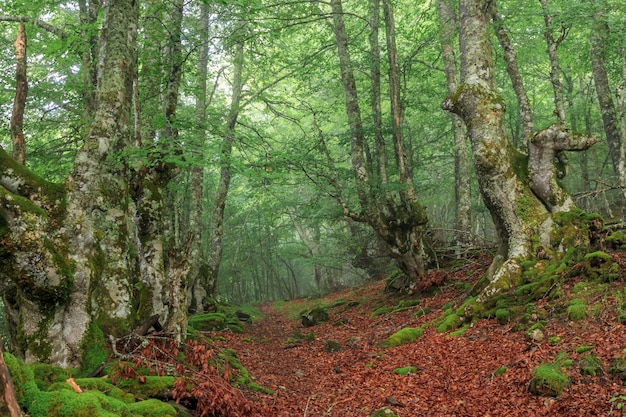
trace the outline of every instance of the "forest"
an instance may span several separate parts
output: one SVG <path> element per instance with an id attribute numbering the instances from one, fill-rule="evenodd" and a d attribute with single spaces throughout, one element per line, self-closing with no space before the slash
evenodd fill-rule
<path id="1" fill-rule="evenodd" d="M 0 5 L 0 48 L 0 331 L 5 353 L 0 365 L 3 393 L 0 414 L 37 416 L 128 415 L 270 416 L 377 415 L 619 415 L 626 401 L 626 346 L 618 340 L 626 321 L 622 250 L 626 249 L 626 2 L 602 0 L 423 0 L 198 0 L 1 0 Z M 448 375 L 431 374 L 437 365 L 417 365 L 436 352 Z M 465 361 L 475 378 L 454 374 L 452 357 Z M 514 410 L 505 411 L 504 385 L 518 394 Z M 486 378 L 496 405 L 479 402 Z M 322 392 L 310 381 L 293 387 L 298 379 L 324 380 Z M 505 356 L 495 358 L 486 343 Z M 593 360 L 604 363 L 589 372 Z"/>

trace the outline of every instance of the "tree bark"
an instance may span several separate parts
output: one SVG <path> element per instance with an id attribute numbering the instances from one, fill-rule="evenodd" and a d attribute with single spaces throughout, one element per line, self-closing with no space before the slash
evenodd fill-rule
<path id="1" fill-rule="evenodd" d="M 454 113 L 450 113 L 451 123 L 454 137 L 455 149 L 455 228 L 454 237 L 456 244 L 461 248 L 472 244 L 471 215 L 471 157 L 467 139 L 465 126 L 462 119 Z M 442 54 L 449 95 L 453 94 L 458 89 L 458 70 L 457 59 L 454 49 L 454 38 L 458 32 L 458 19 L 450 0 L 438 0 L 437 5 L 438 13 L 441 30 L 441 36 Z"/>
<path id="2" fill-rule="evenodd" d="M 427 221 L 426 212 L 417 200 L 407 164 L 402 135 L 402 112 L 399 87 L 397 62 L 391 6 L 388 2 L 383 4 L 386 16 L 388 51 L 388 58 L 390 65 L 389 81 L 390 85 L 390 103 L 392 110 L 393 144 L 395 152 L 395 160 L 398 171 L 397 180 L 400 189 L 394 197 L 387 190 L 392 183 L 384 183 L 378 178 L 371 178 L 368 160 L 365 156 L 367 141 L 364 131 L 355 78 L 354 77 L 343 16 L 343 8 L 341 0 L 331 0 L 333 27 L 338 54 L 342 82 L 345 95 L 345 105 L 351 133 L 351 158 L 352 168 L 355 179 L 360 210 L 353 211 L 343 203 L 344 214 L 358 221 L 366 221 L 386 244 L 389 251 L 401 271 L 416 281 L 417 286 L 425 286 L 429 284 L 419 281 L 425 269 L 425 262 L 422 244 L 422 234 Z"/>
<path id="3" fill-rule="evenodd" d="M 594 22 L 591 31 L 590 37 L 592 72 L 594 80 L 596 92 L 602 116 L 605 134 L 609 149 L 609 155 L 620 186 L 622 190 L 622 197 L 626 202 L 626 181 L 624 139 L 621 134 L 617 112 L 613 101 L 607 72 L 605 62 L 605 51 L 604 47 L 609 30 L 609 26 L 603 19 L 601 9 L 596 14 Z"/>
<path id="4" fill-rule="evenodd" d="M 243 85 L 244 45 L 242 41 L 235 45 L 233 75 L 231 104 L 220 154 L 220 177 L 214 200 L 214 205 L 211 219 L 210 250 L 207 262 L 208 273 L 206 285 L 207 296 L 214 296 L 217 288 L 217 279 L 222 258 L 223 248 L 223 241 L 224 213 L 231 180 L 231 159 L 236 125 L 240 110 L 240 103 Z"/>
<path id="5" fill-rule="evenodd" d="M 566 125 L 566 118 L 563 88 L 560 78 L 561 69 L 559 64 L 557 52 L 560 45 L 565 38 L 567 33 L 566 27 L 561 26 L 561 32 L 557 38 L 555 38 L 552 16 L 549 9 L 548 0 L 539 0 L 544 14 L 544 19 L 546 28 L 544 34 L 547 45 L 547 50 L 551 67 L 550 72 L 550 78 L 553 88 L 555 108 L 554 112 L 557 116 L 558 122 L 564 126 Z"/>
<path id="6" fill-rule="evenodd" d="M 88 351 L 103 349 L 96 341 L 97 328 L 115 337 L 125 334 L 145 317 L 158 314 L 166 325 L 165 330 L 180 335 L 184 328 L 180 321 L 180 309 L 185 303 L 182 283 L 178 278 L 167 275 L 163 269 L 165 241 L 156 239 L 162 223 L 162 191 L 165 184 L 147 181 L 145 176 L 140 183 L 132 174 L 123 151 L 132 147 L 131 123 L 138 14 L 138 2 L 130 0 L 110 0 L 105 5 L 101 31 L 98 74 L 97 107 L 85 143 L 78 153 L 72 170 L 63 187 L 42 180 L 18 164 L 0 148 L 0 250 L 4 254 L 0 259 L 0 279 L 13 285 L 4 295 L 10 321 L 15 327 L 20 337 L 13 342 L 18 354 L 28 362 L 41 361 L 67 367 L 79 367 Z M 135 200 L 137 193 L 133 187 L 142 187 L 141 200 Z M 157 265 L 148 273 L 146 264 Z M 146 168 L 136 167 L 142 173 Z M 131 175 L 135 180 L 131 188 Z"/>
<path id="7" fill-rule="evenodd" d="M 189 230 L 193 235 L 193 246 L 191 252 L 189 274 L 189 289 L 188 300 L 190 313 L 204 313 L 203 302 L 206 297 L 206 287 L 207 277 L 204 272 L 208 269 L 204 265 L 203 242 L 205 235 L 202 223 L 204 212 L 203 196 L 204 192 L 204 171 L 200 163 L 195 161 L 191 171 L 191 197 L 189 220 Z M 210 5 L 203 2 L 200 6 L 199 33 L 200 43 L 197 68 L 198 76 L 196 80 L 196 102 L 195 113 L 197 137 L 197 146 L 199 147 L 205 142 L 207 110 L 207 90 L 209 51 Z"/>
<path id="8" fill-rule="evenodd" d="M 539 245 L 550 249 L 559 242 L 550 242 L 550 231 L 553 224 L 552 214 L 572 209 L 571 199 L 552 179 L 554 154 L 561 150 L 580 150 L 592 145 L 596 139 L 574 135 L 556 125 L 536 135 L 531 141 L 531 145 L 538 147 L 529 153 L 528 174 L 523 163 L 523 157 L 512 146 L 507 137 L 504 125 L 504 102 L 498 94 L 495 83 L 493 53 L 489 33 L 489 28 L 495 4 L 492 0 L 460 0 L 460 14 L 461 84 L 455 93 L 444 101 L 442 107 L 463 117 L 469 129 L 472 144 L 474 164 L 482 197 L 492 216 L 500 242 L 500 248 L 493 266 L 489 284 L 475 300 L 475 304 L 485 303 L 495 295 L 514 287 L 520 282 L 522 269 L 521 260 L 532 258 Z M 529 185 L 526 176 L 532 178 Z M 473 313 L 469 307 L 467 314 Z"/>
<path id="9" fill-rule="evenodd" d="M 10 126 L 11 137 L 13 145 L 13 150 L 12 155 L 19 163 L 24 164 L 25 160 L 26 147 L 23 128 L 24 113 L 28 88 L 27 73 L 27 38 L 24 22 L 19 22 L 17 39 L 14 44 L 16 60 L 16 87 Z"/>
<path id="10" fill-rule="evenodd" d="M 517 55 L 512 43 L 502 23 L 496 7 L 494 7 L 493 14 L 494 21 L 496 22 L 495 31 L 500 44 L 503 50 L 503 56 L 507 65 L 507 72 L 512 83 L 513 88 L 515 92 L 519 108 L 520 118 L 522 122 L 523 134 L 524 135 L 522 143 L 525 147 L 534 132 L 534 128 L 533 117 L 531 107 L 518 66 L 517 59 Z"/>

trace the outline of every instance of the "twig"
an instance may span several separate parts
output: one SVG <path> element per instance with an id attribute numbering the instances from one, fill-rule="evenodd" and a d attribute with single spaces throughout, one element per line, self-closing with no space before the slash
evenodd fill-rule
<path id="1" fill-rule="evenodd" d="M 307 400 L 307 402 L 304 412 L 304 416 L 302 417 L 306 417 L 307 415 L 309 405 L 311 398 L 311 396 L 309 396 Z"/>

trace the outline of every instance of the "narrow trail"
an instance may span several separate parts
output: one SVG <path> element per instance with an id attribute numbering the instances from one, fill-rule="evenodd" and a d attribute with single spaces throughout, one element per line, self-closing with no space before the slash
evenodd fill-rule
<path id="1" fill-rule="evenodd" d="M 481 320 L 457 338 L 428 327 L 420 338 L 406 345 L 388 349 L 378 347 L 379 342 L 403 327 L 415 327 L 434 322 L 441 314 L 443 304 L 454 301 L 457 294 L 452 287 L 443 290 L 433 297 L 423 299 L 419 308 L 428 307 L 432 312 L 418 318 L 414 317 L 415 309 L 371 318 L 374 305 L 395 305 L 398 299 L 382 297 L 382 284 L 375 283 L 356 291 L 352 290 L 333 296 L 364 301 L 356 307 L 349 308 L 344 305 L 329 309 L 330 322 L 304 329 L 300 322 L 283 311 L 277 311 L 270 304 L 262 305 L 263 319 L 247 325 L 244 334 L 220 332 L 222 346 L 235 349 L 242 363 L 259 384 L 274 391 L 273 395 L 247 391 L 245 395 L 257 404 L 260 417 L 369 416 L 382 407 L 390 407 L 399 417 L 426 416 L 619 416 L 610 400 L 617 392 L 626 395 L 626 390 L 620 380 L 612 376 L 584 377 L 573 367 L 568 372 L 573 384 L 557 399 L 535 396 L 527 391 L 533 368 L 542 363 L 552 361 L 559 352 L 566 352 L 575 364 L 582 356 L 576 353 L 576 347 L 585 344 L 594 345 L 594 351 L 606 364 L 626 346 L 626 333 L 624 326 L 614 327 L 612 317 L 575 323 L 557 319 L 550 321 L 546 327 L 547 334 L 561 336 L 564 342 L 558 345 L 534 344 L 526 340 L 523 332 L 511 331 L 512 326 L 501 326 L 494 320 Z M 323 347 L 326 340 L 336 340 L 343 348 L 338 352 L 326 352 Z M 394 373 L 394 369 L 410 365 L 417 367 L 417 373 L 404 376 Z M 296 333 L 313 333 L 313 340 L 302 339 L 294 343 Z M 300 301 L 291 301 L 290 311 L 298 311 Z M 506 367 L 506 372 L 497 376 L 495 370 Z M 344 324 L 333 325 L 340 318 Z"/>

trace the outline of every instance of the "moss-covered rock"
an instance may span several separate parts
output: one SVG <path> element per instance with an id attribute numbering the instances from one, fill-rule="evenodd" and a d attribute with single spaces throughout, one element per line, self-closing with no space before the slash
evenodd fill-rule
<path id="1" fill-rule="evenodd" d="M 303 312 L 301 315 L 301 322 L 304 327 L 311 327 L 321 323 L 329 321 L 329 316 L 325 308 L 321 307 L 317 307 L 307 312 Z"/>
<path id="2" fill-rule="evenodd" d="M 417 328 L 404 328 L 388 337 L 386 340 L 381 343 L 381 347 L 386 348 L 390 348 L 398 346 L 409 343 L 418 338 L 423 334 L 423 328 L 419 327 Z"/>
<path id="3" fill-rule="evenodd" d="M 536 395 L 555 397 L 559 396 L 566 387 L 570 385 L 570 380 L 565 374 L 560 363 L 556 362 L 554 363 L 544 363 L 535 368 L 529 387 L 530 392 Z"/>
<path id="4" fill-rule="evenodd" d="M 604 282 L 612 282 L 620 278 L 621 274 L 618 264 L 612 260 L 610 255 L 602 251 L 594 251 L 596 252 L 587 253 L 583 259 L 585 274 L 590 280 Z"/>
<path id="5" fill-rule="evenodd" d="M 243 333 L 243 328 L 240 321 L 237 317 L 229 316 L 221 312 L 216 312 L 214 313 L 206 313 L 194 315 L 188 318 L 188 325 L 193 328 L 199 331 L 215 331 L 228 329 L 237 333 Z"/>

